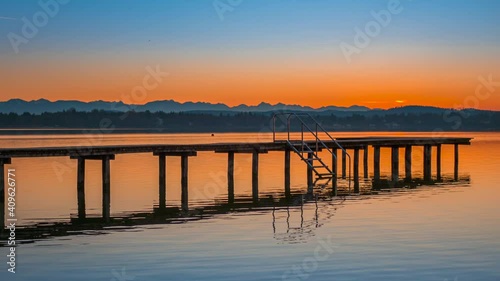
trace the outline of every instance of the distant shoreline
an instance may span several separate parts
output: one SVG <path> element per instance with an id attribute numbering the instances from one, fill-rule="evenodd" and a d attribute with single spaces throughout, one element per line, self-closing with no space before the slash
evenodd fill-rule
<path id="1" fill-rule="evenodd" d="M 288 120 L 281 116 L 274 119 L 272 113 L 265 114 L 247 113 L 228 114 L 143 112 L 128 112 L 124 113 L 100 111 L 80 112 L 72 110 L 58 113 L 46 113 L 39 115 L 27 113 L 23 114 L 0 114 L 0 134 L 61 134 L 87 134 L 91 132 L 106 133 L 198 133 L 245 132 L 272 132 L 274 125 L 280 131 L 284 131 L 288 125 L 291 131 L 301 131 L 301 126 L 296 117 Z M 360 113 L 338 114 L 316 114 L 304 117 L 305 124 L 312 124 L 319 123 L 326 130 L 334 132 L 399 132 L 403 131 L 414 132 L 426 132 L 441 131 L 448 132 L 469 131 L 500 132 L 500 112 L 483 112 L 441 111 L 432 113 L 413 113 L 403 112 L 387 114 Z"/>

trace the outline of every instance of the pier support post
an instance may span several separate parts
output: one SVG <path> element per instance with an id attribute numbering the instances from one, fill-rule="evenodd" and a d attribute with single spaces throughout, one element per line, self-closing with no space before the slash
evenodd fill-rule
<path id="1" fill-rule="evenodd" d="M 290 198 L 291 194 L 291 176 L 290 172 L 291 166 L 291 151 L 288 149 L 286 149 L 285 152 L 285 160 L 284 167 L 285 173 L 284 178 L 285 192 L 285 196 L 286 198 Z"/>
<path id="2" fill-rule="evenodd" d="M 392 180 L 393 184 L 396 184 L 398 182 L 399 178 L 399 147 L 395 146 L 391 147 L 391 168 Z"/>
<path id="3" fill-rule="evenodd" d="M 311 166 L 313 166 L 314 165 L 313 160 L 313 153 L 309 152 L 308 155 L 307 175 L 307 184 L 308 190 L 312 189 L 313 187 L 313 170 Z"/>
<path id="4" fill-rule="evenodd" d="M 190 156 L 196 156 L 197 152 L 193 150 L 177 151 L 173 152 L 171 151 L 159 151 L 153 151 L 153 155 L 156 155 L 160 157 L 160 166 L 165 165 L 164 167 L 166 168 L 166 162 L 163 164 L 161 158 L 168 156 L 172 156 L 181 157 L 181 211 L 188 211 L 189 207 L 188 184 L 188 160 Z M 167 169 L 161 169 L 160 167 L 160 179 L 163 170 L 164 172 Z M 167 201 L 160 200 L 160 204 Z M 161 197 L 162 188 L 160 187 L 160 195 Z M 161 178 L 160 180 L 160 186 L 162 181 Z M 166 199 L 166 192 L 165 197 Z"/>
<path id="5" fill-rule="evenodd" d="M 412 147 L 411 145 L 407 145 L 405 148 L 405 180 L 407 181 L 411 181 L 412 177 L 412 172 L 411 174 L 412 166 Z"/>
<path id="6" fill-rule="evenodd" d="M 184 211 L 188 211 L 188 155 L 186 154 L 182 154 L 181 157 L 181 209 Z"/>
<path id="7" fill-rule="evenodd" d="M 160 185 L 161 187 L 163 181 L 161 180 L 162 176 L 162 171 L 167 170 L 161 168 L 162 166 L 166 169 L 166 161 L 161 159 L 166 159 L 166 156 L 170 156 L 181 157 L 181 211 L 188 211 L 188 158 L 191 156 L 196 156 L 197 152 L 193 150 L 178 151 L 174 152 L 165 151 L 159 150 L 161 151 L 153 151 L 153 155 L 160 156 Z M 160 187 L 160 204 L 167 201 L 161 200 L 162 188 Z M 165 191 L 165 199 L 166 197 L 166 188 Z"/>
<path id="8" fill-rule="evenodd" d="M 346 179 L 346 156 L 347 158 L 346 152 L 345 150 L 342 150 L 342 179 Z"/>
<path id="9" fill-rule="evenodd" d="M 367 179 L 368 179 L 368 146 L 365 146 L 363 150 L 363 158 L 364 178 Z"/>
<path id="10" fill-rule="evenodd" d="M 332 190 L 333 196 L 337 196 L 337 175 L 338 171 L 337 150 L 338 149 L 334 148 L 332 150 L 332 173 L 333 171 L 332 180 Z"/>
<path id="11" fill-rule="evenodd" d="M 102 199 L 102 216 L 105 221 L 108 222 L 110 221 L 110 199 L 111 201 L 110 194 L 110 161 L 112 157 L 108 156 L 104 156 L 103 158 L 102 156 L 102 186 L 103 184 L 102 191 L 103 192 Z"/>
<path id="12" fill-rule="evenodd" d="M 259 159 L 259 153 L 257 152 L 253 152 L 252 155 L 252 194 L 253 202 L 256 203 L 259 201 L 259 192 L 258 179 Z"/>
<path id="13" fill-rule="evenodd" d="M 160 154 L 158 155 L 159 163 L 159 209 L 165 209 L 166 207 L 166 155 L 164 154 Z"/>
<path id="14" fill-rule="evenodd" d="M 6 199 L 5 194 L 6 193 L 5 186 L 5 164 L 11 164 L 11 159 L 9 158 L 0 158 L 0 232 L 4 232 L 5 230 L 5 222 L 6 218 L 5 213 L 5 202 L 6 204 L 5 197 Z"/>
<path id="15" fill-rule="evenodd" d="M 234 156 L 234 152 L 228 152 L 228 169 L 227 173 L 228 181 L 228 203 L 230 204 L 234 203 Z"/>
<path id="16" fill-rule="evenodd" d="M 354 182 L 354 191 L 355 193 L 359 193 L 359 148 L 355 148 L 354 151 L 354 157 L 353 170 L 354 176 L 353 174 Z"/>
<path id="17" fill-rule="evenodd" d="M 454 144 L 454 180 L 457 181 L 458 181 L 459 175 L 458 177 L 459 161 L 459 146 L 458 144 Z"/>
<path id="18" fill-rule="evenodd" d="M 85 160 L 98 160 L 102 162 L 102 219 L 106 222 L 110 221 L 111 190 L 110 185 L 110 160 L 115 160 L 115 155 L 111 154 L 106 155 L 70 155 L 70 159 L 75 159 L 78 161 L 77 166 L 77 188 L 78 210 L 78 219 L 86 219 L 85 200 Z"/>
<path id="19" fill-rule="evenodd" d="M 83 220 L 86 218 L 85 192 L 85 159 L 81 157 L 77 159 L 78 163 L 77 164 L 77 192 L 78 212 L 78 219 Z"/>
<path id="20" fill-rule="evenodd" d="M 374 146 L 374 181 L 376 184 L 380 182 L 380 147 L 378 146 Z"/>
<path id="21" fill-rule="evenodd" d="M 441 144 L 437 144 L 436 147 L 436 172 L 437 180 L 440 181 L 441 179 Z"/>
<path id="22" fill-rule="evenodd" d="M 424 181 L 430 181 L 431 179 L 431 164 L 432 146 L 430 145 L 425 145 L 424 148 L 424 163 L 423 167 L 424 173 Z"/>

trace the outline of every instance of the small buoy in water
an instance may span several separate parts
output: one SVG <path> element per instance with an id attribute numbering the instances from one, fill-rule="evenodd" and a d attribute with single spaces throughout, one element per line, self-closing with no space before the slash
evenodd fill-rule
<path id="1" fill-rule="evenodd" d="M 212 132 L 211 136 L 213 137 L 214 135 Z"/>

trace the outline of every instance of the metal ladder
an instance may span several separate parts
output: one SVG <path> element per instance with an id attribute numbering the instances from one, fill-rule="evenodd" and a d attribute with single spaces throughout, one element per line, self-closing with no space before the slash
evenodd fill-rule
<path id="1" fill-rule="evenodd" d="M 324 141 L 319 138 L 319 133 L 325 134 L 329 140 L 326 141 L 332 142 L 334 147 L 339 149 L 347 155 L 349 171 L 348 178 L 348 186 L 350 192 L 351 182 L 351 157 L 341 145 L 308 113 L 277 113 L 273 115 L 273 142 L 280 142 L 276 136 L 276 120 L 278 116 L 286 116 L 287 137 L 286 142 L 290 148 L 292 150 L 308 165 L 316 177 L 313 183 L 313 187 L 318 185 L 323 188 L 329 184 L 336 175 L 328 165 L 320 158 L 318 153 L 323 149 L 327 150 L 332 155 L 333 159 L 337 160 L 337 155 L 333 151 Z M 296 140 L 292 140 L 290 136 L 292 130 L 291 125 L 292 117 L 300 123 L 300 139 Z M 301 117 L 301 116 L 309 118 L 314 125 L 314 130 L 311 129 Z M 304 136 L 305 134 L 313 137 L 313 140 L 307 140 Z"/>

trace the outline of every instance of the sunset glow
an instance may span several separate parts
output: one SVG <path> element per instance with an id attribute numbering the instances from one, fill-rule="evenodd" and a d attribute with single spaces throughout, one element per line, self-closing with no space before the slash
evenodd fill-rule
<path id="1" fill-rule="evenodd" d="M 130 103 L 141 104 L 156 100 L 220 102 L 233 106 L 243 103 L 253 105 L 263 102 L 309 105 L 314 107 L 362 105 L 375 108 L 387 108 L 404 105 L 425 105 L 460 108 L 467 107 L 500 110 L 500 97 L 494 93 L 486 100 L 470 101 L 480 83 L 479 77 L 493 76 L 493 81 L 500 81 L 500 42 L 498 10 L 500 3 L 496 1 L 412 1 L 401 1 L 402 12 L 392 15 L 390 23 L 358 54 L 353 55 L 349 64 L 339 46 L 343 41 L 353 45 L 356 27 L 362 28 L 373 19 L 371 11 L 379 12 L 387 7 L 387 1 L 366 1 L 359 3 L 344 1 L 318 1 L 312 10 L 308 1 L 295 1 L 285 4 L 275 1 L 245 1 L 220 18 L 211 1 L 152 1 L 146 6 L 133 1 L 81 1 L 62 5 L 59 12 L 27 43 L 19 44 L 17 55 L 7 36 L 1 41 L 0 50 L 2 61 L 0 68 L 2 101 L 10 98 L 91 101 L 95 100 L 124 101 L 144 79 L 147 67 L 157 67 L 170 75 L 139 98 L 128 99 Z M 35 14 L 40 8 L 36 1 L 20 1 L 7 6 L 0 15 L 0 33 L 22 35 L 23 16 Z"/>

